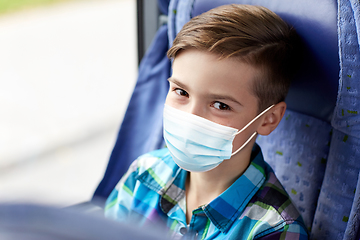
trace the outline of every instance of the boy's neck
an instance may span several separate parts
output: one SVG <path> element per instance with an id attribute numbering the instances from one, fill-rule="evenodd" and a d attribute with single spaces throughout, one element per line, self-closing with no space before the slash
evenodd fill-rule
<path id="1" fill-rule="evenodd" d="M 203 205 L 208 204 L 222 193 L 228 188 L 245 172 L 248 167 L 250 163 L 251 152 L 253 145 L 253 140 L 244 149 L 230 159 L 224 161 L 218 166 L 214 169 L 206 172 L 189 172 L 186 184 L 186 203 L 187 209 L 186 214 L 188 223 L 191 221 L 192 211 Z"/>

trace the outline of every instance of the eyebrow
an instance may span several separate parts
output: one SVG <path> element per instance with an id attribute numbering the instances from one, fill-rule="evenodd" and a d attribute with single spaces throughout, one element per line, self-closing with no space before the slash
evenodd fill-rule
<path id="1" fill-rule="evenodd" d="M 213 99 L 222 100 L 228 100 L 233 102 L 241 106 L 244 106 L 239 101 L 232 97 L 227 95 L 215 94 L 209 94 L 208 97 Z M 176 78 L 171 77 L 167 79 L 170 82 L 172 82 L 177 85 L 181 88 L 187 89 L 187 86 L 175 79 Z"/>
<path id="2" fill-rule="evenodd" d="M 169 82 L 172 82 L 182 88 L 187 89 L 187 86 L 184 84 L 175 79 L 176 78 L 171 77 L 167 79 Z"/>
<path id="3" fill-rule="evenodd" d="M 210 94 L 209 97 L 214 99 L 221 100 L 226 100 L 231 101 L 241 106 L 244 106 L 241 103 L 234 98 L 230 96 L 226 95 L 212 94 Z"/>

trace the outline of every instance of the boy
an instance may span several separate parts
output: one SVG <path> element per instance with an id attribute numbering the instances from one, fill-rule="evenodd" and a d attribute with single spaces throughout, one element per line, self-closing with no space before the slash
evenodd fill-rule
<path id="1" fill-rule="evenodd" d="M 132 164 L 109 197 L 105 211 L 107 216 L 118 220 L 133 222 L 140 225 L 158 224 L 166 226 L 172 238 L 213 239 L 307 239 L 307 233 L 302 219 L 271 169 L 264 161 L 259 146 L 254 142 L 257 134 L 268 135 L 276 128 L 284 114 L 286 107 L 284 100 L 287 92 L 297 56 L 297 37 L 294 30 L 270 10 L 262 7 L 242 5 L 230 5 L 216 8 L 194 18 L 184 26 L 177 36 L 168 52 L 169 58 L 173 59 L 173 72 L 169 80 L 170 86 L 164 109 L 164 137 L 167 147 L 141 156 Z"/>

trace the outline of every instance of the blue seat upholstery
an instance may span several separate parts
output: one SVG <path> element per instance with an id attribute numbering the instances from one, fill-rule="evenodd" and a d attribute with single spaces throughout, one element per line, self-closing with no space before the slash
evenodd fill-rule
<path id="1" fill-rule="evenodd" d="M 162 135 L 162 115 L 163 107 L 168 89 L 168 85 L 167 78 L 169 78 L 171 65 L 165 54 L 168 49 L 167 30 L 167 26 L 165 25 L 159 29 L 149 50 L 145 55 L 139 67 L 139 76 L 136 85 L 121 126 L 116 143 L 114 147 L 104 176 L 95 192 L 94 196 L 97 198 L 101 197 L 106 198 L 126 171 L 132 161 L 139 156 L 152 150 L 158 149 L 164 146 Z"/>
<path id="2" fill-rule="evenodd" d="M 360 127 L 359 123 L 360 104 L 359 100 L 360 58 L 359 38 L 360 30 L 360 8 L 358 0 L 324 0 L 320 1 L 304 0 L 293 1 L 277 0 L 180 0 L 160 1 L 163 10 L 164 4 L 169 4 L 168 14 L 168 24 L 160 28 L 151 48 L 145 56 L 139 68 L 139 78 L 125 117 L 105 175 L 94 196 L 107 197 L 130 163 L 138 156 L 144 153 L 163 146 L 162 133 L 162 109 L 168 87 L 166 79 L 170 76 L 170 63 L 166 58 L 166 51 L 183 25 L 193 17 L 219 5 L 235 3 L 261 5 L 271 9 L 296 28 L 306 47 L 306 61 L 292 84 L 287 98 L 288 110 L 278 128 L 268 136 L 261 136 L 256 140 L 262 148 L 265 159 L 272 167 L 301 212 L 310 231 L 312 239 L 359 239 L 360 207 L 360 185 L 358 181 L 360 166 Z"/>

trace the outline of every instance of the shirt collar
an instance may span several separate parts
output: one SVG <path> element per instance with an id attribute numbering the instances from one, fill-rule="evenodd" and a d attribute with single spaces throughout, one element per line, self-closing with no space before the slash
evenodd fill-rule
<path id="1" fill-rule="evenodd" d="M 203 208 L 204 212 L 218 229 L 223 232 L 227 232 L 230 228 L 233 222 L 237 220 L 255 194 L 261 187 L 265 181 L 266 177 L 266 172 L 267 166 L 263 159 L 263 156 L 259 146 L 255 143 L 251 156 L 251 163 L 245 172 L 225 191 L 218 197 Z"/>
<path id="2" fill-rule="evenodd" d="M 202 207 L 202 209 L 215 226 L 222 232 L 227 232 L 230 228 L 234 221 L 236 221 L 247 205 L 252 198 L 264 183 L 266 178 L 265 168 L 267 168 L 265 163 L 259 146 L 255 144 L 252 151 L 250 164 L 246 171 L 225 191 L 222 194 L 207 205 Z M 137 179 L 152 190 L 157 192 L 161 197 L 160 204 L 163 211 L 167 214 L 185 195 L 185 184 L 187 175 L 187 171 L 179 168 L 173 160 L 167 151 L 167 154 L 161 157 L 162 161 L 157 161 L 138 176 Z"/>

